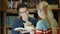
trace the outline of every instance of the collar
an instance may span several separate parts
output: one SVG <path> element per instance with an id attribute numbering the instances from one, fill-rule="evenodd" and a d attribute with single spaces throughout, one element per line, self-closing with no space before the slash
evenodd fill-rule
<path id="1" fill-rule="evenodd" d="M 21 16 L 20 18 L 24 23 L 27 22 L 23 20 Z M 30 21 L 30 17 L 28 17 L 28 21 Z"/>

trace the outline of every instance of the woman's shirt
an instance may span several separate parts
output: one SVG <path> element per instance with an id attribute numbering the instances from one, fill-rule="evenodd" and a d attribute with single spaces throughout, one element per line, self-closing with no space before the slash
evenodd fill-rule
<path id="1" fill-rule="evenodd" d="M 37 22 L 36 29 L 36 34 L 52 34 L 52 31 L 51 26 L 48 20 L 41 20 Z M 55 19 L 55 24 L 57 28 L 58 31 L 58 25 L 56 20 Z"/>

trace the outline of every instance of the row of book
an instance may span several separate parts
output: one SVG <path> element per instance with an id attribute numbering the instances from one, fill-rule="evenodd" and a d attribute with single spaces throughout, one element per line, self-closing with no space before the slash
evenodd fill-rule
<path id="1" fill-rule="evenodd" d="M 39 0 L 32 0 L 34 1 L 30 0 L 23 0 L 21 1 L 27 3 L 28 8 L 36 8 L 36 6 Z M 9 2 L 8 0 L 8 7 L 14 9 L 16 9 L 18 4 L 21 2 L 19 0 L 15 0 L 15 1 L 10 0 Z"/>
<path id="2" fill-rule="evenodd" d="M 12 1 L 8 1 L 8 7 L 12 9 L 16 9 L 18 4 L 18 1 L 14 1 L 10 0 Z"/>
<path id="3" fill-rule="evenodd" d="M 12 23 L 14 23 L 14 21 L 18 19 L 18 16 L 7 16 L 7 19 L 6 26 L 12 26 Z"/>
<path id="4" fill-rule="evenodd" d="M 38 0 L 32 0 L 34 1 L 30 0 L 22 0 L 22 2 L 26 2 L 29 9 L 30 8 L 36 8 L 36 5 L 40 2 L 42 1 Z M 20 0 L 13 0 L 15 1 L 10 0 L 9 2 L 8 0 L 8 7 L 13 9 L 17 9 L 17 6 L 20 2 Z M 58 4 L 58 1 L 56 0 L 51 1 L 45 0 L 46 1 L 50 4 L 55 6 Z M 55 8 L 53 6 L 51 7 Z M 54 3 L 54 1 L 55 1 L 55 2 Z M 53 3 L 52 4 L 52 2 L 53 2 Z"/>

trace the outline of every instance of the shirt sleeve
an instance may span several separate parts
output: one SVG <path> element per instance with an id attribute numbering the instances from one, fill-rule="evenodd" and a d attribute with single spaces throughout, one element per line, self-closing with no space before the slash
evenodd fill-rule
<path id="1" fill-rule="evenodd" d="M 19 22 L 20 21 L 15 21 L 12 25 L 12 34 L 21 34 L 21 32 L 17 31 L 14 30 L 14 29 L 19 27 L 23 27 L 23 23 Z"/>
<path id="2" fill-rule="evenodd" d="M 37 22 L 36 29 L 44 30 L 43 29 L 43 27 L 41 23 L 39 22 Z"/>
<path id="3" fill-rule="evenodd" d="M 36 34 L 52 34 L 52 32 L 50 28 L 47 28 L 46 24 L 47 26 L 46 22 L 47 24 L 47 22 L 43 20 L 39 21 L 38 21 L 36 25 Z M 48 25 L 49 25 L 49 24 L 48 23 Z"/>
<path id="4" fill-rule="evenodd" d="M 43 34 L 43 27 L 41 23 L 39 22 L 37 22 L 36 27 L 36 34 Z"/>

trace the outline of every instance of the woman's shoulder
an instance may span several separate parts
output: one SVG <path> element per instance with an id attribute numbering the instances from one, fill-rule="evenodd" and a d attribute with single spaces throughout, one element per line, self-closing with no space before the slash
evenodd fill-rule
<path id="1" fill-rule="evenodd" d="M 49 20 L 39 20 L 37 23 L 37 28 L 42 28 L 42 30 L 46 30 L 50 29 L 50 25 L 48 21 Z"/>
<path id="2" fill-rule="evenodd" d="M 46 25 L 50 26 L 50 24 L 48 20 L 40 20 L 36 23 L 39 24 Z"/>
<path id="3" fill-rule="evenodd" d="M 39 20 L 38 23 L 48 22 L 47 21 L 47 20 Z"/>

